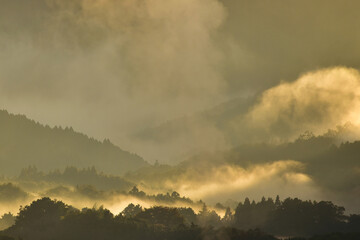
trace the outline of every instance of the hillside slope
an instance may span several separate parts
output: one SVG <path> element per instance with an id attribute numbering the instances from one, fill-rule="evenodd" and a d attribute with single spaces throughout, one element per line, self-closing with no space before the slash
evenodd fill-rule
<path id="1" fill-rule="evenodd" d="M 9 175 L 16 175 L 20 172 L 21 168 L 31 165 L 35 165 L 42 170 L 48 170 L 73 166 L 83 168 L 91 166 L 95 166 L 98 170 L 113 174 L 122 174 L 128 171 L 134 170 L 149 165 L 142 158 L 135 154 L 127 152 L 114 145 L 108 139 L 101 142 L 85 135 L 74 131 L 70 128 L 53 127 L 44 126 L 29 119 L 22 115 L 16 115 L 10 114 L 6 111 L 0 110 L 0 174 Z"/>

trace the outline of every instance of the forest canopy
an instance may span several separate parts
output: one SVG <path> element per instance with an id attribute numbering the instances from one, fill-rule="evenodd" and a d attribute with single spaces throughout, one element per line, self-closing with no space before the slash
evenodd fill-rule
<path id="1" fill-rule="evenodd" d="M 222 218 L 214 211 L 208 210 L 204 202 L 202 210 L 196 213 L 190 208 L 173 208 L 157 206 L 145 208 L 131 204 L 122 212 L 117 215 L 102 207 L 77 209 L 60 201 L 52 200 L 48 198 L 39 199 L 22 208 L 16 217 L 12 217 L 14 224 L 1 233 L 5 236 L 9 236 L 15 239 L 56 239 L 145 239 L 214 239 L 275 240 L 276 238 L 266 233 L 276 236 L 293 236 L 302 237 L 340 232 L 355 236 L 360 226 L 360 215 L 345 215 L 343 207 L 337 206 L 330 202 L 315 202 L 288 198 L 282 201 L 277 197 L 275 201 L 271 198 L 263 199 L 259 202 L 251 201 L 247 198 L 237 206 L 233 213 L 229 208 Z M 10 216 L 4 215 L 0 221 L 4 221 Z"/>

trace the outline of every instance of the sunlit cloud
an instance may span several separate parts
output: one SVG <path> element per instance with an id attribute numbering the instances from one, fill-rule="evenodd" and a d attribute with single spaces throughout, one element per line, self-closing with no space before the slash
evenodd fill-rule
<path id="1" fill-rule="evenodd" d="M 350 123 L 359 127 L 360 121 L 360 75 L 358 71 L 354 69 L 342 67 L 335 67 L 307 73 L 303 75 L 294 82 L 286 82 L 265 91 L 261 96 L 258 102 L 246 116 L 246 126 L 251 127 L 252 131 L 268 135 L 269 138 L 284 138 L 286 139 L 296 137 L 305 131 L 310 131 L 316 134 L 323 134 L 329 129 L 333 129 L 340 125 L 344 125 Z"/>
<path id="2" fill-rule="evenodd" d="M 316 188 L 314 183 L 310 177 L 303 172 L 305 166 L 301 163 L 296 161 L 289 160 L 285 161 L 277 161 L 272 163 L 258 164 L 245 168 L 239 166 L 224 164 L 217 166 L 210 166 L 204 169 L 190 168 L 181 174 L 175 179 L 168 179 L 163 182 L 163 189 L 173 189 L 177 191 L 182 195 L 188 196 L 193 199 L 203 199 L 212 201 L 215 199 L 224 201 L 230 198 L 236 198 L 249 194 L 249 197 L 254 197 L 258 198 L 260 194 L 272 196 L 274 192 L 285 195 L 296 195 L 301 190 L 308 189 L 302 193 L 304 196 L 309 197 L 309 191 L 316 192 Z"/>

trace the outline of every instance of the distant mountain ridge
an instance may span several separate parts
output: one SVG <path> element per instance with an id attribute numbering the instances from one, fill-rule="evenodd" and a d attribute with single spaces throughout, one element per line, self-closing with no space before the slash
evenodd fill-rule
<path id="1" fill-rule="evenodd" d="M 205 110 L 182 117 L 166 121 L 156 126 L 144 129 L 134 134 L 135 139 L 140 139 L 144 141 L 152 141 L 162 143 L 166 143 L 170 141 L 173 141 L 184 136 L 188 138 L 191 137 L 191 133 L 193 132 L 194 128 L 198 128 L 205 123 L 209 124 L 212 128 L 216 128 L 223 132 L 226 136 L 231 138 L 230 136 L 233 131 L 229 126 L 229 122 L 233 121 L 236 118 L 245 114 L 255 101 L 256 97 L 237 97 Z M 234 141 L 238 144 L 235 139 L 231 139 Z"/>
<path id="2" fill-rule="evenodd" d="M 82 168 L 93 166 L 97 169 L 104 172 L 119 175 L 147 166 L 148 164 L 144 159 L 137 155 L 123 150 L 113 144 L 108 139 L 102 142 L 89 137 L 84 134 L 76 132 L 71 128 L 54 127 L 52 128 L 29 119 L 23 115 L 10 114 L 5 110 L 0 110 L 0 174 L 13 176 L 18 174 L 22 168 L 33 164 L 42 170 L 49 170 L 71 166 Z"/>

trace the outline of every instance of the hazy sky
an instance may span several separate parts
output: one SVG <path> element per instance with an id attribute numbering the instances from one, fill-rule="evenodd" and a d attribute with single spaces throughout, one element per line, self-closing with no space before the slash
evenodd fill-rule
<path id="1" fill-rule="evenodd" d="M 349 116 L 358 102 L 360 57 L 359 0 L 304 0 L 298 1 L 276 0 L 269 1 L 249 0 L 131 0 L 0 0 L 0 107 L 16 113 L 22 113 L 40 122 L 52 125 L 72 126 L 77 130 L 100 139 L 109 138 L 121 147 L 138 153 L 153 160 L 159 150 L 152 150 L 128 137 L 136 132 L 185 115 L 191 115 L 236 97 L 257 94 L 260 98 L 245 117 L 231 123 L 236 130 L 249 120 L 256 129 L 275 129 L 285 121 L 287 126 L 280 131 L 279 136 L 288 136 L 306 129 L 325 128 L 342 123 L 344 119 L 336 118 L 339 114 Z M 201 138 L 208 136 L 220 138 L 216 129 L 206 128 L 207 135 L 200 131 Z M 294 102 L 304 110 L 289 114 Z M 287 101 L 277 104 L 277 99 L 285 94 Z M 218 141 L 205 144 L 220 146 L 228 144 Z M 266 103 L 276 106 L 275 110 L 266 108 Z M 277 115 L 276 119 L 268 116 L 269 111 Z M 299 122 L 305 122 L 305 126 L 297 129 Z M 295 83 L 285 85 L 284 81 Z M 328 96 L 323 91 L 330 91 Z M 324 120 L 330 118 L 330 123 Z M 197 139 L 192 144 L 201 141 Z"/>

